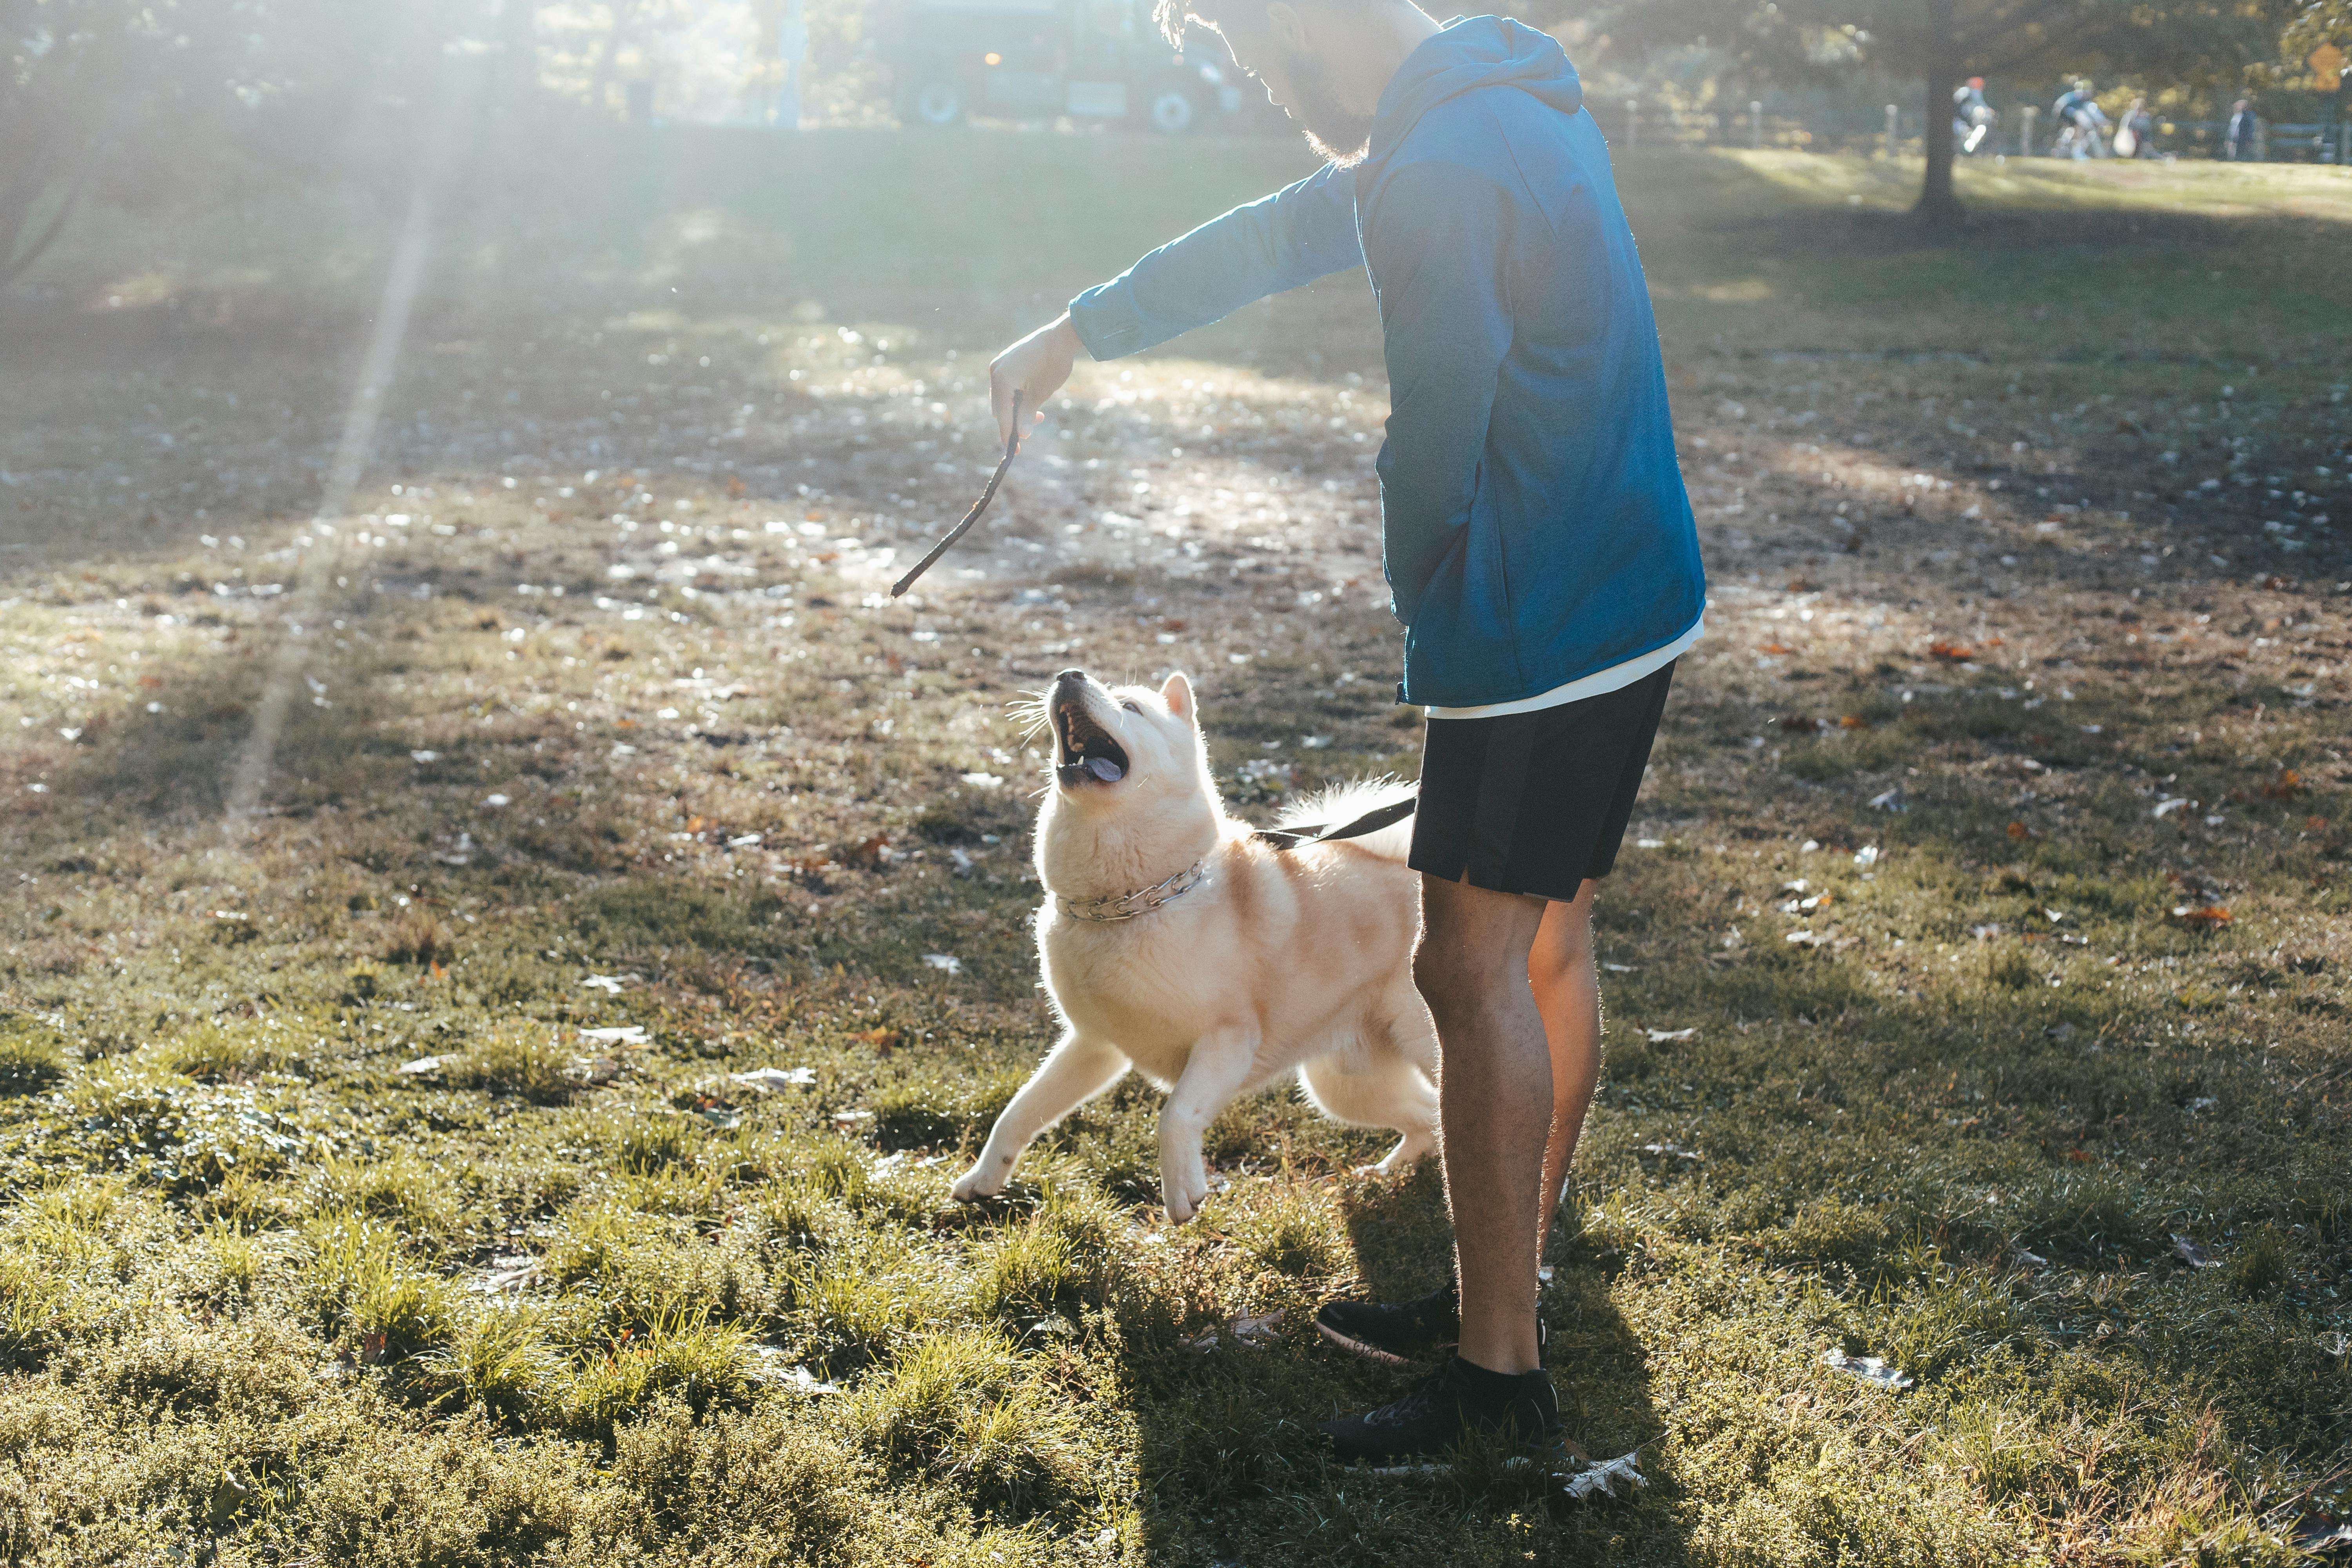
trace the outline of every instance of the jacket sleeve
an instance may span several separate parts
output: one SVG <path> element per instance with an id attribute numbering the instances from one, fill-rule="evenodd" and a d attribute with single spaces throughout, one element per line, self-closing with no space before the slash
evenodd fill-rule
<path id="1" fill-rule="evenodd" d="M 1515 209 L 1507 193 L 1490 177 L 1460 166 L 1433 162 L 1402 167 L 1379 191 L 1377 223 L 1367 214 L 1368 257 L 1380 295 L 1392 405 L 1377 466 L 1381 486 L 1383 560 L 1395 616 L 1410 626 L 1423 595 L 1468 523 L 1500 371 L 1514 337 L 1508 266 Z"/>
<path id="2" fill-rule="evenodd" d="M 1103 361 L 1133 353 L 1217 320 L 1258 299 L 1363 264 L 1356 224 L 1353 174 L 1327 164 L 1316 174 L 1262 200 L 1234 209 L 1145 256 L 1120 277 L 1079 294 L 1068 306 L 1074 326 L 1092 357 Z"/>

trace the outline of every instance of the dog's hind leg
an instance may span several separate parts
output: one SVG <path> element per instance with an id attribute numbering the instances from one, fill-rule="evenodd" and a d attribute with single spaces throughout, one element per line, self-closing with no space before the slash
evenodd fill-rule
<path id="1" fill-rule="evenodd" d="M 1435 1148 L 1438 1124 L 1438 1094 L 1427 1076 L 1411 1059 L 1389 1050 L 1360 1047 L 1318 1058 L 1300 1067 L 1300 1080 L 1310 1100 L 1328 1116 L 1351 1125 L 1391 1127 L 1402 1133 L 1400 1143 L 1372 1169 L 1384 1176 L 1411 1166 Z"/>
<path id="2" fill-rule="evenodd" d="M 1129 1070 L 1129 1060 L 1110 1045 L 1081 1038 L 1074 1031 L 1066 1033 L 997 1120 L 975 1164 L 956 1182 L 950 1193 L 959 1202 L 993 1195 L 1002 1190 L 1020 1155 L 1033 1140 L 1082 1104 L 1110 1088 Z"/>

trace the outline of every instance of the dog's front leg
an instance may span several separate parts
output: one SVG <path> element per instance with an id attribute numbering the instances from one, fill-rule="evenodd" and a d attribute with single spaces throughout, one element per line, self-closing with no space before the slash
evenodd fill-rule
<path id="1" fill-rule="evenodd" d="M 1214 1029 L 1198 1039 L 1162 1112 L 1159 1129 L 1164 1205 L 1171 1223 L 1182 1224 L 1192 1218 L 1207 1197 L 1208 1181 L 1201 1146 L 1205 1129 L 1238 1094 L 1251 1076 L 1261 1038 L 1261 1031 L 1255 1024 Z"/>
<path id="2" fill-rule="evenodd" d="M 1087 1100 L 1111 1087 L 1129 1069 L 1129 1059 L 1109 1045 L 1084 1040 L 1073 1031 L 1065 1035 L 999 1117 L 976 1163 L 954 1184 L 950 1194 L 959 1202 L 993 1195 L 1002 1190 L 1020 1155 L 1034 1138 Z"/>

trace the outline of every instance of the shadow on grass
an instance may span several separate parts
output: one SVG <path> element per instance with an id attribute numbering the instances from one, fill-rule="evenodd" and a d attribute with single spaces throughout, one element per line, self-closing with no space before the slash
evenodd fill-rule
<path id="1" fill-rule="evenodd" d="M 1283 1326 L 1277 1344 L 1259 1350 L 1220 1342 L 1204 1352 L 1185 1342 L 1132 1357 L 1147 1533 L 1153 1559 L 1330 1563 L 1485 1561 L 1484 1554 L 1538 1546 L 1564 1561 L 1594 1560 L 1636 1532 L 1645 1563 L 1686 1562 L 1690 1542 L 1655 1447 L 1665 1428 L 1654 1405 L 1645 1352 L 1609 1296 L 1609 1277 L 1597 1252 L 1571 1239 L 1576 1218 L 1567 1215 L 1555 1253 L 1562 1260 L 1543 1303 L 1552 1331 L 1549 1360 L 1570 1436 L 1598 1458 L 1640 1451 L 1653 1486 L 1619 1499 L 1570 1500 L 1549 1470 L 1520 1470 L 1473 1447 L 1434 1476 L 1384 1477 L 1332 1461 L 1316 1426 L 1322 1419 L 1391 1401 L 1427 1370 L 1383 1368 L 1326 1342 L 1304 1321 Z M 1434 1160 L 1401 1182 L 1355 1189 L 1341 1199 L 1341 1223 L 1370 1294 L 1390 1300 L 1424 1293 L 1450 1268 L 1450 1230 Z"/>

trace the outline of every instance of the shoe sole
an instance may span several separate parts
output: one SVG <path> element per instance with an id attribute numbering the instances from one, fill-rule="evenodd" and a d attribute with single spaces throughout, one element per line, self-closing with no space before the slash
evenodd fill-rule
<path id="1" fill-rule="evenodd" d="M 1344 1349 L 1379 1363 L 1399 1367 L 1418 1364 L 1412 1359 L 1347 1335 L 1318 1319 L 1314 1327 L 1328 1340 Z"/>

